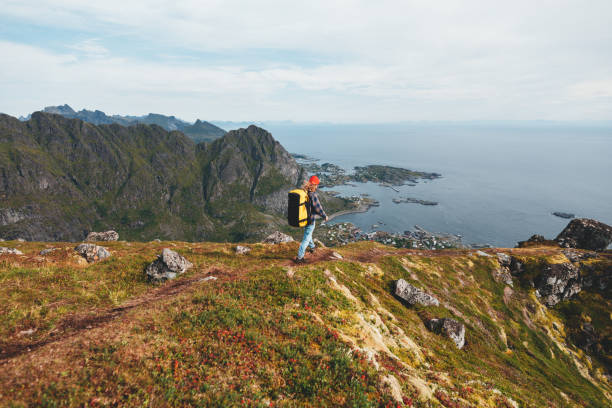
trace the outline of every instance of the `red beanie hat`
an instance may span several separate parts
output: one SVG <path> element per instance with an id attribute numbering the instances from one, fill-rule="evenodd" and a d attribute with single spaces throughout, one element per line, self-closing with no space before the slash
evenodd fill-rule
<path id="1" fill-rule="evenodd" d="M 320 182 L 319 178 L 315 175 L 314 175 L 310 177 L 309 182 L 310 183 L 314 185 L 318 185 Z"/>

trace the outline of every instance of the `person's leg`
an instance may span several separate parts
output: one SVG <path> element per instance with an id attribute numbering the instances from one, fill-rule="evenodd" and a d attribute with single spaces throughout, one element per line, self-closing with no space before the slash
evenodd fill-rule
<path id="1" fill-rule="evenodd" d="M 311 229 L 309 237 L 310 237 L 309 244 L 308 246 L 312 249 L 315 249 L 316 247 L 315 243 L 314 242 L 313 235 L 315 227 L 315 223 L 314 221 L 311 225 L 312 229 Z"/>
<path id="2" fill-rule="evenodd" d="M 307 225 L 304 230 L 304 233 L 303 238 L 298 251 L 298 256 L 297 254 L 298 259 L 302 259 L 304 256 L 306 248 L 312 240 L 312 233 L 314 229 L 314 224 L 310 224 L 312 225 Z"/>

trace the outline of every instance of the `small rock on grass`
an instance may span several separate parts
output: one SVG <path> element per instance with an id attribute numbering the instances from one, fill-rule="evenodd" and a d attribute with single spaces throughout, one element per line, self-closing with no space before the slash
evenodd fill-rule
<path id="1" fill-rule="evenodd" d="M 75 247 L 75 251 L 84 258 L 90 263 L 104 259 L 110 257 L 111 253 L 104 247 L 93 244 L 87 244 L 83 243 Z"/>
<path id="2" fill-rule="evenodd" d="M 0 254 L 9 254 L 22 255 L 23 253 L 21 251 L 17 249 L 4 247 L 0 247 Z"/>
<path id="3" fill-rule="evenodd" d="M 235 248 L 236 255 L 237 254 L 241 254 L 239 255 L 246 254 L 251 251 L 251 248 L 250 248 L 246 246 L 237 245 Z"/>
<path id="4" fill-rule="evenodd" d="M 176 252 L 165 247 L 159 257 L 144 270 L 149 280 L 155 282 L 168 280 L 176 278 L 176 276 L 183 273 L 194 265 Z"/>
<path id="5" fill-rule="evenodd" d="M 39 255 L 43 255 L 43 256 L 53 252 L 59 249 L 60 248 L 48 248 L 40 251 Z"/>
<path id="6" fill-rule="evenodd" d="M 343 259 L 343 256 L 337 252 L 334 251 L 333 253 L 332 251 L 331 258 L 341 260 L 339 259 Z"/>
<path id="7" fill-rule="evenodd" d="M 480 256 L 487 257 L 491 257 L 493 256 L 483 251 L 479 250 L 478 249 L 475 253 Z"/>
<path id="8" fill-rule="evenodd" d="M 109 231 L 103 232 L 90 232 L 87 236 L 85 240 L 85 241 L 89 242 L 104 241 L 117 241 L 119 237 L 119 235 L 116 231 L 110 230 Z"/>
<path id="9" fill-rule="evenodd" d="M 465 326 L 461 323 L 453 319 L 449 318 L 442 318 L 438 319 L 431 319 L 425 323 L 426 327 L 431 331 L 435 333 L 443 335 L 449 338 L 454 342 L 458 349 L 462 349 L 465 343 Z"/>
<path id="10" fill-rule="evenodd" d="M 263 243 L 278 244 L 286 242 L 293 242 L 294 240 L 292 237 L 286 234 L 276 231 L 268 236 L 262 241 Z"/>
<path id="11" fill-rule="evenodd" d="M 395 295 L 402 299 L 411 305 L 419 304 L 425 306 L 439 306 L 439 302 L 437 298 L 419 289 L 402 279 L 399 279 L 395 284 Z"/>

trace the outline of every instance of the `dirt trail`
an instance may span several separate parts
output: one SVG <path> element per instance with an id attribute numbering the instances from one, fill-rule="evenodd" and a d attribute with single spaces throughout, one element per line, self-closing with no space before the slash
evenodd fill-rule
<path id="1" fill-rule="evenodd" d="M 22 354 L 31 352 L 49 344 L 57 342 L 72 337 L 78 336 L 81 332 L 100 327 L 122 316 L 128 311 L 138 307 L 146 306 L 154 302 L 159 302 L 189 290 L 194 284 L 203 281 L 206 276 L 214 276 L 218 279 L 225 280 L 235 279 L 236 271 L 229 272 L 216 267 L 187 278 L 175 280 L 167 283 L 142 295 L 131 298 L 117 307 L 90 312 L 86 314 L 74 314 L 66 316 L 53 331 L 48 334 L 46 338 L 33 342 L 19 342 L 0 344 L 0 367 L 7 361 Z"/>
<path id="2" fill-rule="evenodd" d="M 87 313 L 78 313 L 65 316 L 55 329 L 50 332 L 42 339 L 33 342 L 23 341 L 0 343 L 0 367 L 6 364 L 10 360 L 25 354 L 30 353 L 49 345 L 76 338 L 84 333 L 104 326 L 122 317 L 127 312 L 135 308 L 142 307 L 176 296 L 189 290 L 196 284 L 203 281 L 206 277 L 213 276 L 219 281 L 229 281 L 238 279 L 248 274 L 248 270 L 237 270 L 214 267 L 198 272 L 194 275 L 168 282 L 159 287 L 128 300 L 119 306 L 113 308 L 94 310 Z M 336 259 L 332 257 L 333 250 L 319 250 L 310 256 L 306 265 Z M 295 266 L 292 260 L 286 260 L 280 264 L 290 266 Z"/>

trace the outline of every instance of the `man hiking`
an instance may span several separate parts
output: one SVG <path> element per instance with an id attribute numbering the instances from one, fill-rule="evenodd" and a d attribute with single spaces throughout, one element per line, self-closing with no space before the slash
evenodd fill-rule
<path id="1" fill-rule="evenodd" d="M 314 174 L 309 180 L 302 185 L 302 189 L 308 193 L 308 200 L 307 204 L 309 207 L 309 215 L 307 224 L 304 230 L 304 235 L 294 262 L 300 264 L 305 262 L 304 257 L 307 246 L 310 253 L 314 253 L 315 249 L 315 245 L 312 237 L 315 226 L 315 215 L 318 215 L 326 221 L 329 219 L 322 207 L 317 193 L 315 193 L 320 182 L 319 178 Z"/>

